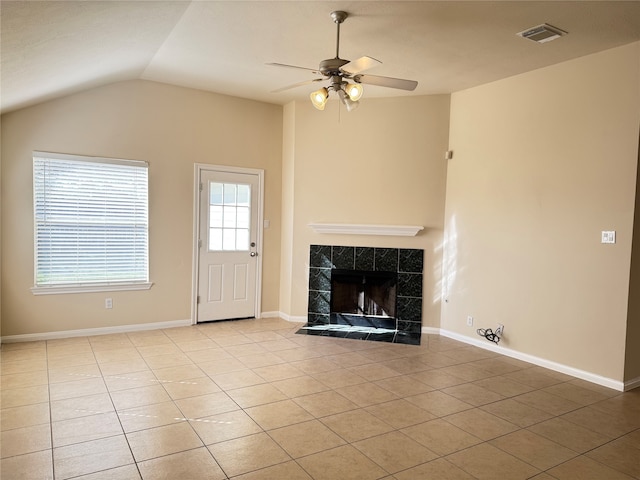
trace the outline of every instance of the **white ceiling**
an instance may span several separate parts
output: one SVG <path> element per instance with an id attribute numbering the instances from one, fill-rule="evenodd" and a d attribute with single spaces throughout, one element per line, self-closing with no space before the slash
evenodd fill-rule
<path id="1" fill-rule="evenodd" d="M 365 96 L 421 95 L 453 92 L 592 53 L 640 40 L 640 1 L 411 1 L 0 1 L 1 111 L 6 112 L 48 99 L 116 81 L 140 78 L 279 104 L 307 97 L 317 84 L 303 86 L 280 93 L 269 93 L 278 88 L 317 77 L 310 72 L 264 65 L 273 62 L 316 68 L 322 59 L 335 57 L 336 26 L 329 16 L 334 9 L 350 13 L 341 30 L 340 57 L 353 60 L 367 54 L 384 63 L 366 73 L 417 80 L 419 84 L 414 92 L 365 85 Z M 516 33 L 545 22 L 570 32 L 567 36 L 542 45 L 517 37 Z"/>

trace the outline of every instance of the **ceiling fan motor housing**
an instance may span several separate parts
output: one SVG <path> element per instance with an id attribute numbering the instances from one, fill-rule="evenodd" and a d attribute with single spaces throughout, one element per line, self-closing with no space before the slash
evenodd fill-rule
<path id="1" fill-rule="evenodd" d="M 319 71 L 325 76 L 330 76 L 343 75 L 343 72 L 340 71 L 340 67 L 350 62 L 346 60 L 338 58 L 334 58 L 332 59 L 328 59 L 321 61 L 319 67 Z"/>

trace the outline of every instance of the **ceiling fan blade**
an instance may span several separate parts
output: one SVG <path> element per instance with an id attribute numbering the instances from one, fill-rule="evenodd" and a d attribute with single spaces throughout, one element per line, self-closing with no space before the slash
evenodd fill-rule
<path id="1" fill-rule="evenodd" d="M 317 79 L 313 79 L 300 82 L 277 89 L 270 92 L 271 93 L 277 93 L 290 89 L 305 85 L 324 80 L 323 78 L 315 78 Z"/>
<path id="2" fill-rule="evenodd" d="M 312 69 L 310 68 L 291 65 L 278 63 L 266 63 L 266 65 L 272 66 L 289 68 L 298 69 L 309 71 L 310 71 L 315 74 L 320 74 L 320 72 L 316 69 Z"/>
<path id="3" fill-rule="evenodd" d="M 418 83 L 417 81 L 388 77 L 369 75 L 357 75 L 353 77 L 354 82 L 360 83 L 405 90 L 412 91 L 417 87 Z"/>
<path id="4" fill-rule="evenodd" d="M 346 73 L 349 75 L 354 75 L 358 73 L 370 69 L 383 63 L 378 60 L 367 56 L 363 56 L 340 67 L 341 71 Z"/>

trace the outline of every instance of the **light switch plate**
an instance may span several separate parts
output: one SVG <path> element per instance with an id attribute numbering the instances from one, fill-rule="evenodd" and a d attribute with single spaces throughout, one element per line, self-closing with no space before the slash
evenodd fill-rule
<path id="1" fill-rule="evenodd" d="M 615 244 L 616 242 L 616 232 L 614 231 L 602 231 L 601 242 L 601 243 L 605 244 L 606 243 L 611 244 Z"/>

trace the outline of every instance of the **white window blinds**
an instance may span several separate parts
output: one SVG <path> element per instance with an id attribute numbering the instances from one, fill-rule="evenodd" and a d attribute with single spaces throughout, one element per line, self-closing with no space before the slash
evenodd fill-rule
<path id="1" fill-rule="evenodd" d="M 33 166 L 35 234 L 35 287 L 87 285 L 111 285 L 119 283 L 148 282 L 148 170 L 146 162 L 75 156 L 34 152 Z"/>

